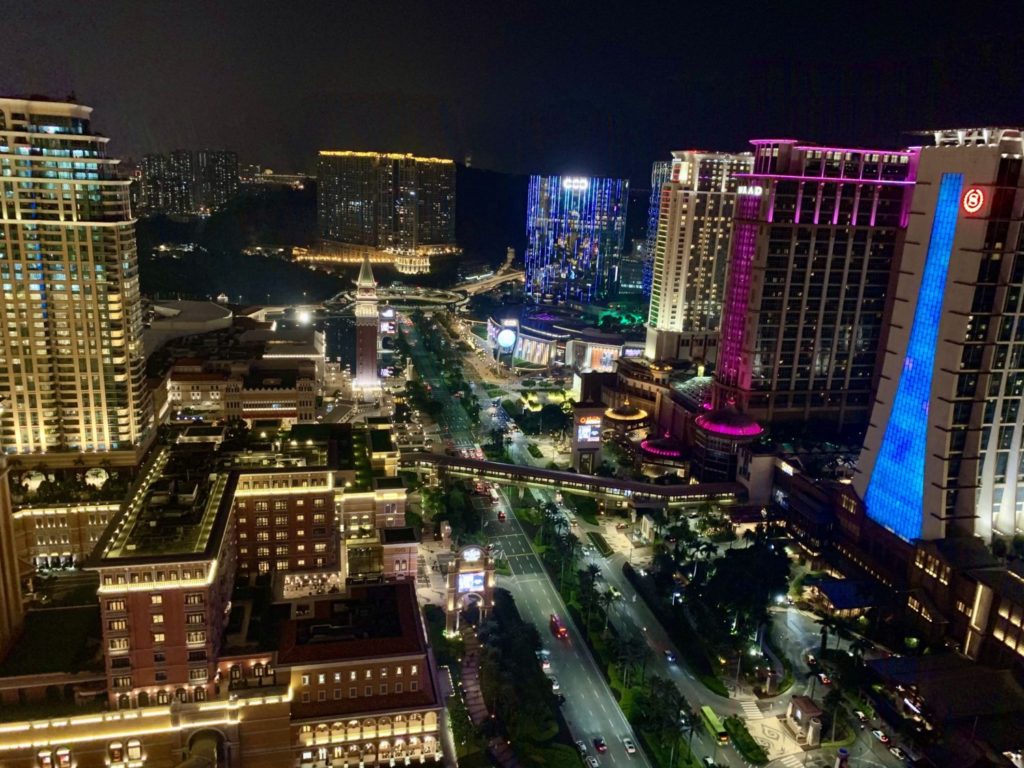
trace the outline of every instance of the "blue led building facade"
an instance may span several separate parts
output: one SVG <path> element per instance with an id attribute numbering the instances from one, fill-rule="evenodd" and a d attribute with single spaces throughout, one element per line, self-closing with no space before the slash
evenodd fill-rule
<path id="1" fill-rule="evenodd" d="M 908 346 L 894 402 L 865 500 L 869 516 L 905 540 L 920 538 L 923 523 L 926 443 L 936 350 L 944 297 L 964 178 L 962 174 L 946 173 L 941 179 L 926 260 Z"/>
<path id="2" fill-rule="evenodd" d="M 643 295 L 650 296 L 654 272 L 655 249 L 657 241 L 663 186 L 671 180 L 673 160 L 656 161 L 652 164 L 651 175 L 651 187 L 648 210 L 646 238 L 643 254 L 642 271 L 642 285 Z"/>
<path id="3" fill-rule="evenodd" d="M 531 176 L 528 190 L 526 272 L 525 292 L 536 301 L 589 303 L 606 301 L 616 296 L 624 244 L 629 182 L 623 179 L 552 176 Z"/>

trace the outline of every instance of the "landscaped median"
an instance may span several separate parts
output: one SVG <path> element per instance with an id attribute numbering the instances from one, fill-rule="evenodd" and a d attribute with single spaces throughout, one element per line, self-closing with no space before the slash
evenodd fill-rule
<path id="1" fill-rule="evenodd" d="M 610 556 L 613 552 L 613 550 L 603 536 L 603 535 L 597 532 L 588 532 L 588 537 L 595 547 L 601 556 L 606 557 Z"/>
<path id="2" fill-rule="evenodd" d="M 758 765 L 766 764 L 769 760 L 767 753 L 754 739 L 747 729 L 743 720 L 734 716 L 725 719 L 723 724 L 734 746 L 744 759 L 753 764 Z"/>

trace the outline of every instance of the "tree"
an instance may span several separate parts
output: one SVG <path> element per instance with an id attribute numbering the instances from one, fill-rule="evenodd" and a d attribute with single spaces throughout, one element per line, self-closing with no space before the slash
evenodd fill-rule
<path id="1" fill-rule="evenodd" d="M 832 722 L 832 733 L 831 740 L 835 742 L 836 734 L 836 726 L 839 714 L 839 711 L 843 704 L 843 698 L 842 694 L 837 688 L 833 688 L 825 696 L 823 701 L 824 709 L 830 713 Z"/>

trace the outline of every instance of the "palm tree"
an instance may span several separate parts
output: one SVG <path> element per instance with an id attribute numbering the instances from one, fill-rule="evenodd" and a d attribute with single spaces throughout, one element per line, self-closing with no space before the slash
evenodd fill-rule
<path id="1" fill-rule="evenodd" d="M 859 636 L 855 636 L 850 645 L 850 649 L 858 663 L 862 665 L 864 662 L 864 652 L 874 649 L 874 643 L 866 638 Z"/>
<path id="2" fill-rule="evenodd" d="M 840 625 L 840 621 L 836 617 L 829 615 L 825 615 L 817 620 L 821 626 L 820 635 L 821 633 L 820 655 L 823 655 L 827 649 L 829 636 L 830 633 L 837 630 Z"/>

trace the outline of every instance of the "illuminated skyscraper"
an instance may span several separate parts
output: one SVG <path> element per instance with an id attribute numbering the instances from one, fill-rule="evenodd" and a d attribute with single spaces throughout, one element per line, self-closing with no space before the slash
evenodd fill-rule
<path id="1" fill-rule="evenodd" d="M 195 170 L 196 210 L 201 213 L 208 213 L 221 208 L 239 193 L 240 183 L 238 155 L 231 151 L 206 149 L 195 152 Z"/>
<path id="2" fill-rule="evenodd" d="M 128 181 L 113 173 L 118 160 L 105 156 L 106 138 L 90 131 L 91 107 L 40 99 L 0 98 L 0 315 L 4 320 L 0 336 L 0 444 L 6 454 L 139 449 L 153 434 L 151 399 L 144 382 L 141 311 L 134 220 L 130 211 Z"/>
<path id="3" fill-rule="evenodd" d="M 737 174 L 751 171 L 753 159 L 751 154 L 706 153 L 691 151 L 673 152 L 669 179 L 661 185 L 655 236 L 653 240 L 653 275 L 645 356 L 651 359 L 676 359 L 712 362 L 716 359 L 722 297 L 730 248 L 737 187 L 740 183 Z"/>
<path id="4" fill-rule="evenodd" d="M 621 179 L 550 176 L 532 176 L 529 183 L 527 217 L 526 293 L 538 301 L 574 302 L 585 303 L 605 301 L 617 295 L 618 275 L 624 244 L 629 181 Z"/>
<path id="5" fill-rule="evenodd" d="M 917 164 L 917 152 L 808 146 L 793 140 L 756 140 L 753 172 L 740 175 L 713 396 L 716 408 L 731 404 L 763 424 L 791 421 L 812 422 L 832 428 L 866 427 L 887 325 L 884 318 L 891 277 L 898 267 L 899 249 L 907 223 Z"/>
<path id="6" fill-rule="evenodd" d="M 1010 537 L 1024 528 L 1024 311 L 1021 301 L 1024 291 L 1024 179 L 1021 174 L 1024 146 L 1019 129 L 979 129 L 936 132 L 936 146 L 922 148 L 899 272 L 881 379 L 854 486 L 865 502 L 868 516 L 906 540 L 942 538 L 951 530 L 992 538 L 995 533 Z"/>
<path id="7" fill-rule="evenodd" d="M 449 251 L 455 249 L 455 211 L 456 193 L 455 166 L 453 160 L 421 157 L 405 154 L 344 151 L 321 151 L 319 155 L 318 182 L 318 215 L 321 238 L 339 243 L 408 253 Z"/>
<path id="8" fill-rule="evenodd" d="M 670 180 L 673 162 L 668 160 L 659 160 L 652 163 L 651 176 L 651 187 L 649 200 L 646 239 L 643 252 L 643 265 L 642 282 L 644 295 L 650 295 L 653 278 L 655 252 L 660 214 L 663 185 Z"/>

